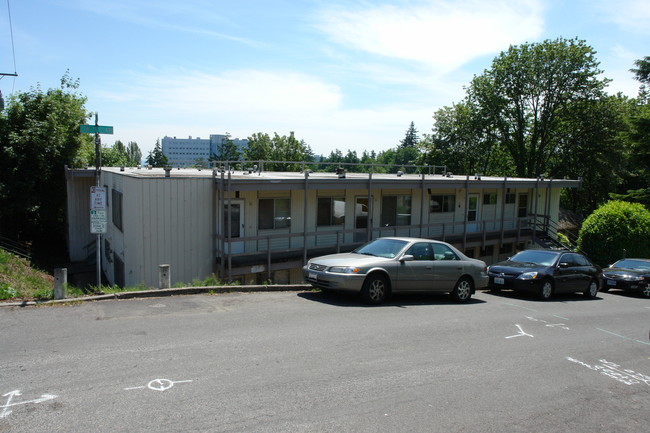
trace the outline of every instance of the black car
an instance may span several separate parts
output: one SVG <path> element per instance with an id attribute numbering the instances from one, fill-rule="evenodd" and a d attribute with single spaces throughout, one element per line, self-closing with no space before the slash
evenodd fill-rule
<path id="1" fill-rule="evenodd" d="M 650 298 L 650 259 L 643 259 L 631 258 L 629 259 L 623 259 L 616 262 L 609 267 L 603 270 L 603 284 L 602 291 L 606 291 L 612 288 L 621 289 L 640 293 L 643 297 Z"/>
<path id="2" fill-rule="evenodd" d="M 594 298 L 598 293 L 601 269 L 581 254 L 569 251 L 544 249 L 523 250 L 506 261 L 491 265 L 488 269 L 489 281 L 488 285 L 491 290 L 496 291 L 503 289 L 508 289 L 532 292 L 536 294 L 543 300 L 549 299 L 553 294 L 564 293 L 583 292 L 586 298 Z"/>

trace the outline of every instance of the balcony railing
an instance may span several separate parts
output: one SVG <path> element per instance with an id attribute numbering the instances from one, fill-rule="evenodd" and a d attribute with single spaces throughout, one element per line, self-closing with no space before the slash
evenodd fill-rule
<path id="1" fill-rule="evenodd" d="M 222 278 L 249 273 L 268 272 L 270 279 L 274 264 L 282 262 L 277 268 L 299 267 L 306 263 L 309 258 L 324 254 L 350 251 L 366 241 L 387 236 L 418 237 L 441 240 L 458 245 L 463 249 L 470 244 L 476 246 L 484 246 L 489 241 L 497 240 L 502 243 L 506 240 L 518 243 L 524 240 L 531 239 L 539 218 L 547 218 L 539 215 L 503 220 L 499 219 L 475 221 L 445 222 L 399 226 L 381 227 L 288 233 L 282 233 L 240 237 L 216 236 L 216 256 Z"/>

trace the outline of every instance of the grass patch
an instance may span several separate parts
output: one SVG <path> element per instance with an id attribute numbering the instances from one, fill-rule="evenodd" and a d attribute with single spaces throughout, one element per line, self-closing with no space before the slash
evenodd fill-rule
<path id="1" fill-rule="evenodd" d="M 45 272 L 32 267 L 28 260 L 15 255 L 3 249 L 0 249 L 0 300 L 18 300 L 51 299 L 53 296 L 54 277 Z"/>
<path id="2" fill-rule="evenodd" d="M 51 300 L 54 296 L 54 277 L 47 273 L 36 268 L 27 260 L 0 248 L 0 301 L 9 301 L 16 302 L 40 300 Z M 65 290 L 66 298 L 81 298 L 87 296 L 119 293 L 124 292 L 143 291 L 153 289 L 143 284 L 122 288 L 116 285 L 110 286 L 91 286 L 82 289 L 68 284 Z M 240 285 L 240 281 L 233 281 L 229 282 L 221 280 L 213 274 L 204 279 L 195 278 L 191 283 L 177 283 L 174 288 L 191 287 L 233 286 Z M 267 284 L 271 284 L 270 280 Z"/>

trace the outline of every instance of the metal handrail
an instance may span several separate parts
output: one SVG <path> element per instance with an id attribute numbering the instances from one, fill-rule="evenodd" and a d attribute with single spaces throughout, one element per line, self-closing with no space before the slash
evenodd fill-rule
<path id="1" fill-rule="evenodd" d="M 31 259 L 32 255 L 32 251 L 31 246 L 25 243 L 4 237 L 0 235 L 0 247 L 14 254 L 18 255 L 27 259 Z"/>

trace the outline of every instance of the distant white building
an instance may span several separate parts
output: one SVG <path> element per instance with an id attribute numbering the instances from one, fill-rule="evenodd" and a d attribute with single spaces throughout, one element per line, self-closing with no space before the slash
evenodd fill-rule
<path id="1" fill-rule="evenodd" d="M 171 137 L 165 136 L 161 142 L 163 154 L 167 157 L 170 166 L 175 167 L 193 167 L 199 164 L 209 167 L 212 165 L 208 161 L 212 154 L 216 154 L 218 147 L 223 141 L 227 139 L 227 135 L 217 134 L 211 134 L 208 139 L 203 139 L 199 137 L 194 138 L 191 136 L 184 138 Z M 248 144 L 248 139 L 231 138 L 231 141 L 242 151 Z"/>

